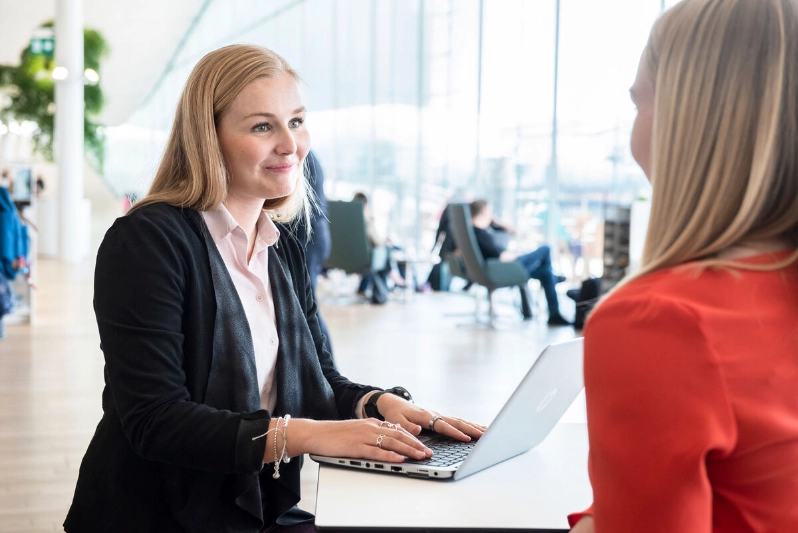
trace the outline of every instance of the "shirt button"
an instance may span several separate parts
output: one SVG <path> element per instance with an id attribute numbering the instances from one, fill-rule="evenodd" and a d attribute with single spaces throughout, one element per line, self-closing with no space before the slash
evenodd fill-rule
<path id="1" fill-rule="evenodd" d="M 269 342 L 270 342 L 271 346 L 272 344 L 273 346 L 277 344 L 277 340 L 276 339 L 272 337 Z"/>
<path id="2" fill-rule="evenodd" d="M 264 299 L 263 295 L 259 294 L 256 296 L 256 300 L 260 302 L 261 301 Z"/>

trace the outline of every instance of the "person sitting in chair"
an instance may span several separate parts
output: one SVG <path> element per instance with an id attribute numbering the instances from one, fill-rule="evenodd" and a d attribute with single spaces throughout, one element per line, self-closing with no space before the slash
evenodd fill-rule
<path id="1" fill-rule="evenodd" d="M 553 326 L 572 325 L 560 314 L 557 294 L 555 288 L 555 284 L 565 279 L 553 273 L 550 248 L 544 245 L 531 252 L 522 255 L 506 250 L 506 243 L 500 242 L 492 228 L 494 217 L 490 204 L 486 200 L 480 199 L 469 203 L 474 231 L 479 247 L 485 259 L 497 258 L 502 261 L 515 261 L 523 266 L 530 278 L 539 280 L 545 293 L 549 311 L 548 324 Z"/>
<path id="2" fill-rule="evenodd" d="M 378 247 L 383 246 L 387 247 L 388 253 L 388 263 L 385 269 L 378 272 L 384 283 L 389 276 L 395 287 L 405 287 L 407 283 L 405 278 L 406 272 L 404 264 L 398 263 L 395 271 L 393 265 L 396 262 L 391 259 L 391 252 L 403 250 L 402 248 L 392 243 L 390 239 L 380 237 L 374 227 L 374 219 L 370 209 L 369 202 L 367 196 L 361 192 L 357 192 L 351 201 L 357 201 L 363 203 L 364 214 L 366 226 L 366 232 L 372 247 Z M 362 277 L 358 287 L 358 295 L 363 297 L 373 281 L 371 273 L 366 273 Z"/>

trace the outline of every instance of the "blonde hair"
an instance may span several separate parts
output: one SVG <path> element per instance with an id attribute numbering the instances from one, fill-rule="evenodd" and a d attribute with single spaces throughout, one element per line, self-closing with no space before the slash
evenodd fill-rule
<path id="1" fill-rule="evenodd" d="M 223 157 L 216 129 L 218 123 L 242 89 L 255 80 L 287 74 L 300 81 L 299 75 L 281 56 L 270 50 L 252 45 L 230 45 L 211 52 L 202 58 L 191 72 L 178 103 L 173 125 L 164 153 L 148 194 L 131 209 L 129 213 L 143 206 L 157 202 L 204 211 L 216 209 L 226 198 L 228 193 L 229 173 Z M 310 189 L 307 185 L 306 164 L 302 164 L 296 176 L 297 184 L 292 194 L 286 197 L 264 201 L 264 209 L 284 223 L 302 216 L 309 218 Z"/>
<path id="2" fill-rule="evenodd" d="M 651 180 L 653 191 L 650 221 L 640 269 L 633 277 L 696 260 L 699 266 L 730 266 L 753 269 L 779 269 L 798 259 L 798 252 L 775 264 L 753 265 L 718 260 L 716 254 L 733 246 L 778 238 L 798 246 L 798 2 L 794 0 L 684 0 L 662 15 L 653 28 L 642 62 L 654 80 L 654 122 L 652 136 Z"/>

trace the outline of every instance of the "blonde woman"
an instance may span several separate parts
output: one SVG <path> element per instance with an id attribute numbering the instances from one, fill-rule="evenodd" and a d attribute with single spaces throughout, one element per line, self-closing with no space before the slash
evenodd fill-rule
<path id="1" fill-rule="evenodd" d="M 286 224 L 302 214 L 307 200 L 303 163 L 310 146 L 297 73 L 277 54 L 255 46 L 231 45 L 206 55 L 192 71 L 179 103 L 171 136 L 149 194 L 107 232 L 96 259 L 95 308 L 105 363 L 104 413 L 84 459 L 65 529 L 68 533 L 93 532 L 311 532 L 313 516 L 298 509 L 302 454 L 342 455 L 398 462 L 429 457 L 431 452 L 415 438 L 422 426 L 464 440 L 482 435 L 483 427 L 414 406 L 404 388 L 382 390 L 350 382 L 336 371 L 320 330 L 302 250 Z"/>
<path id="2" fill-rule="evenodd" d="M 663 15 L 654 27 L 631 92 L 638 111 L 631 142 L 632 153 L 653 185 L 652 208 L 641 271 L 612 293 L 595 309 L 585 329 L 585 379 L 590 447 L 589 469 L 595 498 L 591 510 L 570 517 L 574 533 L 665 532 L 798 532 L 798 195 L 798 2 L 794 0 L 684 0 Z"/>

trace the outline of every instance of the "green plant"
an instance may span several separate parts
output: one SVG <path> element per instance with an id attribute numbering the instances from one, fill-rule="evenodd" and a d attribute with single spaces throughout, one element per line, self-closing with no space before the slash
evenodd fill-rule
<path id="1" fill-rule="evenodd" d="M 35 122 L 37 128 L 33 133 L 34 149 L 48 160 L 53 161 L 54 115 L 55 111 L 54 96 L 55 86 L 51 75 L 56 63 L 52 57 L 32 54 L 27 46 L 21 53 L 19 66 L 0 65 L 0 120 L 7 123 L 11 120 Z M 103 94 L 99 83 L 84 86 L 84 143 L 86 154 L 95 168 L 102 172 L 104 157 L 104 136 L 102 126 L 97 119 L 104 105 Z M 91 29 L 84 29 L 84 68 L 100 72 L 100 63 L 108 52 L 107 43 L 100 33 Z M 53 22 L 49 21 L 41 25 L 42 28 L 53 28 Z"/>

